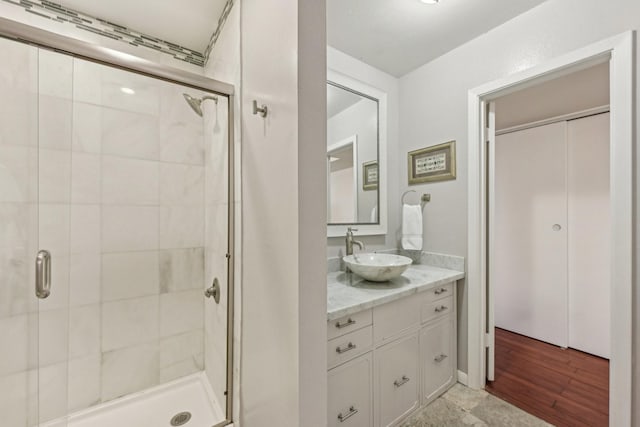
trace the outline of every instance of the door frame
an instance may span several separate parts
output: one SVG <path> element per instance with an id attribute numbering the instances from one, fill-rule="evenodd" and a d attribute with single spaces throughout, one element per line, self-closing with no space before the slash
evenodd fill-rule
<path id="1" fill-rule="evenodd" d="M 333 153 L 349 146 L 351 146 L 352 151 L 353 183 L 353 190 L 354 198 L 353 202 L 354 206 L 354 222 L 358 222 L 359 215 L 358 208 L 358 192 L 359 188 L 358 183 L 358 179 L 359 175 L 358 170 L 358 137 L 356 133 L 327 147 L 327 200 L 329 201 L 327 204 L 327 218 L 331 219 L 331 202 L 331 188 L 330 184 L 331 176 L 331 163 L 330 158 Z"/>
<path id="2" fill-rule="evenodd" d="M 633 216 L 633 130 L 634 118 L 633 81 L 634 31 L 629 31 L 568 53 L 526 70 L 471 89 L 468 94 L 468 166 L 469 170 L 468 193 L 468 260 L 467 279 L 469 308 L 468 315 L 468 385 L 473 388 L 484 388 L 486 379 L 486 343 L 489 338 L 487 330 L 488 215 L 486 130 L 487 104 L 499 97 L 609 60 L 610 66 L 610 94 L 611 116 L 610 128 L 611 244 L 611 332 L 611 350 L 609 408 L 609 425 L 630 426 L 632 413 L 632 342 Z"/>

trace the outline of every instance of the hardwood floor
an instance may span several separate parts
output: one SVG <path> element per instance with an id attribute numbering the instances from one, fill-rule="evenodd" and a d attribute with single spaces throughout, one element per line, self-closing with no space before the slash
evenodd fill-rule
<path id="1" fill-rule="evenodd" d="M 487 384 L 486 391 L 558 427 L 597 427 L 608 426 L 608 404 L 609 360 L 571 349 L 564 350 L 559 347 L 501 329 L 496 328 L 495 381 Z"/>

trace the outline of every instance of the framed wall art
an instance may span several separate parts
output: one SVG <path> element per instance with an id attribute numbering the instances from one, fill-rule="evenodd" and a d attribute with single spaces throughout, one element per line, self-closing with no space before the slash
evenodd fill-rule
<path id="1" fill-rule="evenodd" d="M 456 179 L 456 173 L 455 141 L 449 141 L 438 145 L 427 147 L 412 151 L 408 153 L 408 181 L 409 185 Z"/>
<path id="2" fill-rule="evenodd" d="M 378 162 L 376 161 L 364 162 L 362 166 L 363 174 L 363 190 L 376 190 L 378 187 Z"/>

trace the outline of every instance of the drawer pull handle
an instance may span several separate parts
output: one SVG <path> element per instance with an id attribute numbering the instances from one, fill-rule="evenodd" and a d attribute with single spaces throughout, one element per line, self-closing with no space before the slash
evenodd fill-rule
<path id="1" fill-rule="evenodd" d="M 442 294 L 443 293 L 447 292 L 447 289 L 445 288 L 441 288 L 436 290 L 435 289 L 435 294 L 438 295 Z"/>
<path id="2" fill-rule="evenodd" d="M 356 348 L 356 345 L 351 342 L 349 342 L 347 346 L 348 347 L 342 348 L 339 345 L 336 349 L 336 351 L 338 354 L 342 354 L 346 352 L 347 352 Z"/>
<path id="3" fill-rule="evenodd" d="M 440 354 L 440 355 L 434 358 L 434 361 L 439 363 L 440 362 L 441 362 L 448 357 L 448 356 L 444 354 Z"/>
<path id="4" fill-rule="evenodd" d="M 357 413 L 358 413 L 358 411 L 354 406 L 350 406 L 349 411 L 344 416 L 342 413 L 338 414 L 338 420 L 341 422 L 343 422 Z"/>
<path id="5" fill-rule="evenodd" d="M 348 318 L 347 322 L 341 323 L 338 321 L 335 325 L 336 328 L 340 329 L 356 324 L 356 321 L 351 318 Z"/>
<path id="6" fill-rule="evenodd" d="M 444 311 L 448 309 L 446 306 L 442 305 L 440 306 L 435 308 L 435 312 L 439 313 Z"/>
<path id="7" fill-rule="evenodd" d="M 403 375 L 401 380 L 398 380 L 394 381 L 395 388 L 396 387 L 400 387 L 410 381 L 410 380 L 407 376 Z"/>

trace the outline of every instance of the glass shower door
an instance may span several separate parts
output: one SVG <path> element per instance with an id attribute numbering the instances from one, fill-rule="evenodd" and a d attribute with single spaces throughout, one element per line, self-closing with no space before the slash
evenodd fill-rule
<path id="1" fill-rule="evenodd" d="M 0 38 L 0 49 L 3 59 L 0 68 L 0 349 L 0 411 L 3 415 L 3 424 L 22 427 L 32 424 L 37 418 L 38 305 L 33 292 L 33 252 L 37 250 L 37 88 L 37 49 Z"/>
<path id="2" fill-rule="evenodd" d="M 73 236 L 71 230 L 72 213 L 70 206 L 72 196 L 71 175 L 72 156 L 73 90 L 73 57 L 44 49 L 38 49 L 38 168 L 37 173 L 38 247 L 32 256 L 35 264 L 34 293 L 38 302 L 38 421 L 42 427 L 66 427 L 66 416 L 70 408 L 70 399 L 68 375 L 70 368 L 70 355 L 74 350 L 70 335 L 70 326 L 73 321 L 70 296 L 71 280 L 71 257 Z"/>
<path id="3" fill-rule="evenodd" d="M 52 71 L 50 59 L 37 48 L 7 39 L 0 39 L 0 50 L 4 59 L 0 68 L 0 340 L 2 347 L 0 354 L 0 410 L 3 426 L 30 427 L 66 414 L 67 409 L 66 364 L 68 315 L 66 309 L 66 296 L 59 285 L 47 299 L 39 299 L 36 295 L 36 281 L 41 278 L 41 297 L 45 298 L 45 285 L 50 279 L 47 275 L 47 259 L 41 256 L 40 269 L 36 269 L 36 258 L 44 244 L 57 259 L 60 247 L 66 241 L 64 224 L 59 218 L 65 211 L 60 205 L 62 195 L 57 170 L 65 155 L 61 149 L 63 135 L 59 131 L 66 124 L 50 113 L 63 114 L 60 82 L 52 83 L 43 68 Z M 53 282 L 62 283 L 67 272 L 61 259 L 60 265 L 52 268 Z M 55 426 L 66 425 L 63 420 Z"/>
<path id="4" fill-rule="evenodd" d="M 193 424 L 218 425 L 231 416 L 229 409 L 228 335 L 229 261 L 232 245 L 229 232 L 229 105 L 226 97 L 1 38 L 0 101 L 0 411 L 3 427 L 53 427 L 101 425 L 164 425 L 188 412 Z M 36 297 L 38 279 L 42 287 Z"/>

